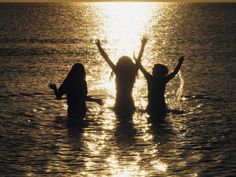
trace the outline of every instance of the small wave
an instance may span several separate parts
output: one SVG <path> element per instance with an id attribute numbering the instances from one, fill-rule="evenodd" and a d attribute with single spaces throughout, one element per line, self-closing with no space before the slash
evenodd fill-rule
<path id="1" fill-rule="evenodd" d="M 180 114 L 185 114 L 187 112 L 185 110 L 177 109 L 169 109 L 168 112 L 170 113 L 179 115 Z"/>
<path id="2" fill-rule="evenodd" d="M 67 38 L 58 39 L 42 38 L 1 38 L 0 42 L 5 44 L 8 43 L 15 43 L 13 44 L 22 43 L 29 43 L 36 44 L 34 43 L 43 44 L 77 44 L 83 42 L 83 40 L 82 39 L 74 38 L 75 39 Z"/>
<path id="3" fill-rule="evenodd" d="M 72 55 L 83 56 L 87 56 L 89 51 L 77 49 L 75 50 L 68 49 L 68 50 L 63 49 L 45 48 L 0 48 L 0 56 L 25 56 L 40 55 L 38 56 L 45 55 Z"/>
<path id="4" fill-rule="evenodd" d="M 33 96 L 33 93 L 22 93 L 21 91 L 20 95 L 26 96 L 30 96 L 28 97 Z"/>
<path id="5" fill-rule="evenodd" d="M 1 95 L 0 98 L 16 97 L 24 96 L 28 97 L 39 96 L 46 95 L 47 97 L 47 94 L 46 93 L 36 92 L 22 92 L 18 93 L 10 93 L 6 95 Z"/>
<path id="6" fill-rule="evenodd" d="M 53 49 L 48 50 L 42 49 L 31 49 L 15 48 L 0 48 L 0 56 L 20 56 L 37 55 L 44 55 L 55 54 L 60 53 L 57 50 Z"/>
<path id="7" fill-rule="evenodd" d="M 185 100 L 206 100 L 216 102 L 228 102 L 221 97 L 214 97 L 207 95 L 199 94 L 195 94 L 197 95 L 186 95 L 182 98 Z"/>
<path id="8" fill-rule="evenodd" d="M 36 116 L 35 115 L 31 113 L 27 112 L 19 111 L 17 111 L 13 114 L 16 115 L 17 117 L 21 117 L 20 116 L 31 118 Z"/>

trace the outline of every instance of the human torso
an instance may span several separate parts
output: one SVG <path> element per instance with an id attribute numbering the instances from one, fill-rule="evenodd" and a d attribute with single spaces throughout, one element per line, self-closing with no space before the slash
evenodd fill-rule
<path id="1" fill-rule="evenodd" d="M 116 102 L 115 107 L 118 108 L 130 110 L 133 110 L 134 108 L 134 103 L 132 95 L 132 92 L 135 80 L 135 75 L 125 75 L 125 73 L 123 73 L 121 74 L 116 76 Z"/>
<path id="2" fill-rule="evenodd" d="M 166 84 L 165 80 L 161 78 L 156 78 L 152 76 L 147 80 L 148 84 L 148 109 L 149 109 L 162 112 L 162 111 L 166 111 L 167 107 L 165 102 L 165 98 L 164 96 L 165 92 Z"/>
<path id="3" fill-rule="evenodd" d="M 78 105 L 76 106 L 80 105 L 83 106 L 81 105 L 85 104 L 85 101 L 87 93 L 87 84 L 85 80 L 79 80 L 77 81 L 72 81 L 68 82 L 67 88 L 66 89 L 67 101 L 68 105 Z"/>

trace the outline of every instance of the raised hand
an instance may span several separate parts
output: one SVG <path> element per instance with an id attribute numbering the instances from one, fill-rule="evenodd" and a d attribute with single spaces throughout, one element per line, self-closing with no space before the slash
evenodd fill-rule
<path id="1" fill-rule="evenodd" d="M 184 60 L 184 56 L 181 56 L 179 59 L 179 63 L 181 63 L 182 64 Z"/>
<path id="2" fill-rule="evenodd" d="M 148 40 L 149 39 L 145 36 L 144 35 L 141 41 L 143 46 L 145 46 Z"/>
<path id="3" fill-rule="evenodd" d="M 96 39 L 95 42 L 98 48 L 101 48 L 101 44 L 99 39 Z"/>
<path id="4" fill-rule="evenodd" d="M 116 67 L 115 66 L 107 54 L 101 46 L 100 40 L 98 39 L 96 40 L 95 41 L 95 42 L 97 46 L 100 53 L 108 64 L 112 69 L 115 73 Z"/>
<path id="5" fill-rule="evenodd" d="M 184 60 L 184 56 L 181 56 L 179 59 L 179 61 L 176 67 L 173 72 L 169 74 L 166 78 L 166 82 L 169 82 L 172 78 L 176 77 L 175 76 L 179 71 L 181 67 Z"/>
<path id="6" fill-rule="evenodd" d="M 54 82 L 50 82 L 48 85 L 49 88 L 53 90 L 57 90 L 57 87 L 55 83 Z"/>
<path id="7" fill-rule="evenodd" d="M 141 60 L 144 50 L 147 40 L 148 39 L 144 36 L 141 41 L 142 44 L 140 49 L 139 54 L 137 59 L 135 59 L 136 63 L 140 63 L 141 61 Z M 135 56 L 135 58 L 136 58 L 136 57 Z"/>

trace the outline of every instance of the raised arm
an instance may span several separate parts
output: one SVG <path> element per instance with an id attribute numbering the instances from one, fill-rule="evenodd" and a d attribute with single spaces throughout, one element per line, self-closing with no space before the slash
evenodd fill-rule
<path id="1" fill-rule="evenodd" d="M 171 73 L 167 76 L 166 77 L 166 82 L 167 82 L 173 78 L 175 77 L 175 76 L 179 71 L 181 67 L 184 60 L 184 56 L 181 56 L 179 59 L 178 65 L 176 67 L 172 73 Z"/>
<path id="2" fill-rule="evenodd" d="M 100 41 L 98 38 L 96 41 L 95 41 L 100 53 L 111 68 L 113 71 L 114 73 L 115 71 L 115 65 L 114 64 L 110 59 L 107 54 L 101 46 Z"/>
<path id="3" fill-rule="evenodd" d="M 48 84 L 48 87 L 53 90 L 55 95 L 57 99 L 62 99 L 62 97 L 65 93 L 65 80 L 60 87 L 59 90 L 57 87 L 55 83 L 51 82 Z"/>
<path id="4" fill-rule="evenodd" d="M 133 57 L 136 63 L 137 68 L 140 69 L 144 76 L 147 80 L 151 77 L 152 77 L 152 75 L 146 71 L 146 69 L 142 66 L 141 61 L 142 60 L 140 60 L 135 57 L 135 53 L 134 52 Z"/>
<path id="5" fill-rule="evenodd" d="M 63 96 L 59 95 L 57 87 L 55 83 L 51 82 L 48 84 L 48 87 L 53 90 L 55 95 L 57 99 L 61 99 L 61 97 Z"/>
<path id="6" fill-rule="evenodd" d="M 144 76 L 147 80 L 153 76 L 145 70 L 147 69 L 145 69 L 142 65 L 140 61 L 139 63 L 137 63 L 138 68 L 140 69 Z"/>
<path id="7" fill-rule="evenodd" d="M 141 46 L 138 57 L 136 60 L 136 63 L 140 63 L 141 61 L 142 56 L 144 51 L 145 46 L 147 42 L 147 38 L 146 37 L 143 37 L 142 41 L 141 39 Z"/>
<path id="8" fill-rule="evenodd" d="M 148 73 L 142 65 L 141 63 L 141 59 L 144 51 L 145 46 L 147 42 L 147 38 L 146 37 L 143 37 L 142 41 L 141 39 L 141 47 L 139 53 L 138 58 L 135 57 L 135 53 L 133 56 L 134 59 L 136 63 L 137 69 L 140 69 L 142 73 L 143 73 L 145 78 L 147 79 L 152 76 L 151 75 L 151 74 Z"/>

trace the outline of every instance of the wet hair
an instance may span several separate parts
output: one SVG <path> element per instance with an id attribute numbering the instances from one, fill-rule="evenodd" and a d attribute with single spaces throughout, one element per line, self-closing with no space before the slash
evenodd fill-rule
<path id="1" fill-rule="evenodd" d="M 136 67 L 134 66 L 136 66 L 130 57 L 126 56 L 121 56 L 123 57 L 120 57 L 116 65 L 117 70 L 121 72 L 126 72 L 126 74 L 131 74 L 135 72 L 136 71 Z"/>
<path id="2" fill-rule="evenodd" d="M 168 69 L 165 65 L 161 64 L 155 64 L 153 68 L 153 76 L 163 77 L 167 75 L 169 71 L 168 70 Z"/>
<path id="3" fill-rule="evenodd" d="M 67 76 L 67 79 L 71 80 L 80 79 L 85 79 L 86 74 L 84 66 L 80 63 L 75 63 L 77 64 L 74 64 L 72 68 L 69 72 Z"/>
<path id="4" fill-rule="evenodd" d="M 116 63 L 116 68 L 119 73 L 123 73 L 127 75 L 127 76 L 131 76 L 136 74 L 136 66 L 130 57 L 126 56 L 123 56 L 119 58 L 117 64 Z M 110 81 L 112 78 L 114 73 L 113 72 L 112 70 L 110 77 Z"/>

